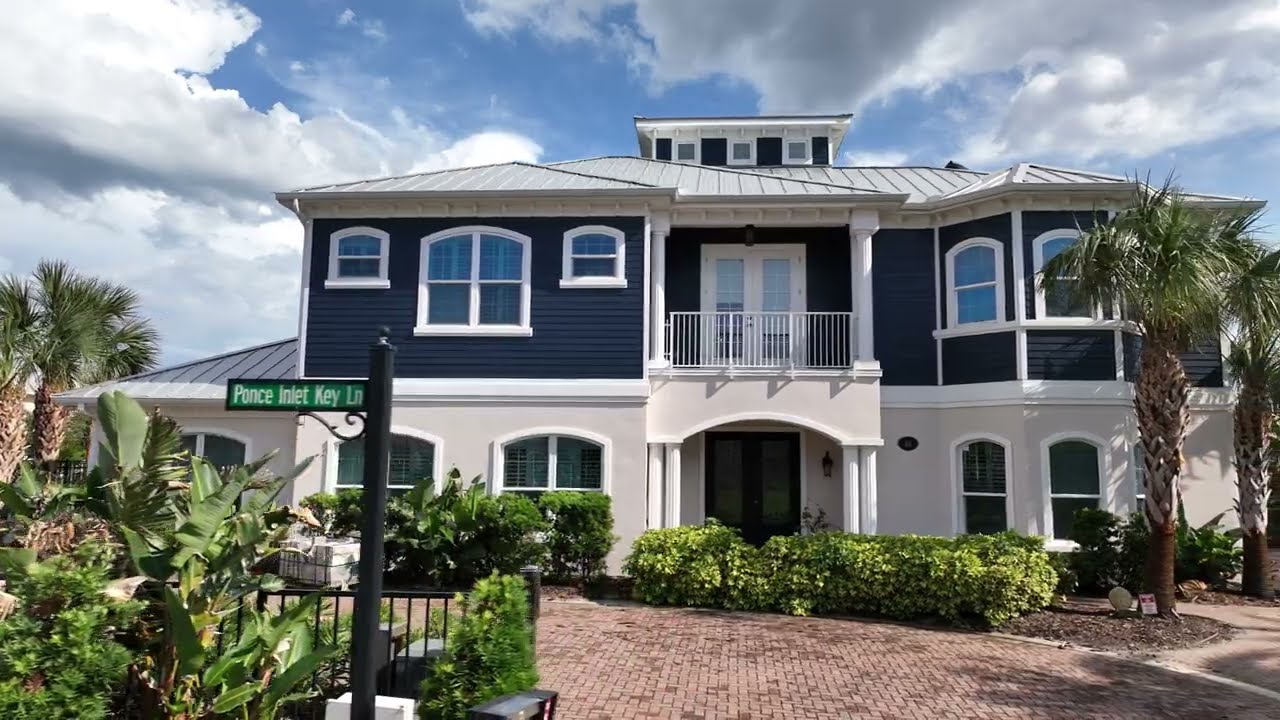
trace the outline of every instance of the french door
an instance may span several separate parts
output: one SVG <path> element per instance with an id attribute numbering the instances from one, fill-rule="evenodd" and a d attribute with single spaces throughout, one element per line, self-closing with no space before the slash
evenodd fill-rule
<path id="1" fill-rule="evenodd" d="M 796 533 L 801 525 L 799 433 L 747 432 L 707 432 L 705 438 L 706 516 L 740 530 L 745 540 L 754 544 L 761 544 L 771 536 Z"/>
<path id="2" fill-rule="evenodd" d="M 789 364 L 798 349 L 798 326 L 796 314 L 805 310 L 805 248 L 803 244 L 788 245 L 704 245 L 701 307 L 703 322 L 699 330 L 703 345 L 701 352 L 707 364 L 753 367 L 769 367 Z"/>

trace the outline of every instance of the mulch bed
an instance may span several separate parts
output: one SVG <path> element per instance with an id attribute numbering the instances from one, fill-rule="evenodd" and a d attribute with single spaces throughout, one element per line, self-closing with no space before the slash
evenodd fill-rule
<path id="1" fill-rule="evenodd" d="M 1150 654 L 1158 651 L 1183 648 L 1228 640 L 1238 632 L 1233 626 L 1207 618 L 1185 615 L 1178 619 L 1151 617 L 1117 617 L 1105 600 L 1071 598 L 1048 609 L 1016 619 L 999 628 L 1000 632 L 1043 639 L 1100 650 L 1140 654 Z"/>
<path id="2" fill-rule="evenodd" d="M 595 600 L 630 600 L 632 596 L 633 579 L 626 577 L 607 576 L 591 581 L 585 586 L 558 584 L 542 584 L 542 600 L 565 601 L 588 599 Z"/>

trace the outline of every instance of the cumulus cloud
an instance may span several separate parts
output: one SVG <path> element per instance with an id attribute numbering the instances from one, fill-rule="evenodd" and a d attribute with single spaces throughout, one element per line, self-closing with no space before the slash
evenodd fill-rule
<path id="1" fill-rule="evenodd" d="M 326 182 L 509 159 L 536 160 L 542 149 L 526 137 L 497 130 L 469 137 L 452 137 L 414 120 L 384 95 L 360 94 L 359 115 L 348 114 L 341 101 L 354 95 L 327 84 L 321 101 L 306 92 L 305 77 L 315 62 L 310 57 L 295 70 L 304 101 L 292 108 L 279 102 L 262 109 L 251 105 L 233 88 L 215 86 L 209 77 L 236 50 L 266 55 L 252 40 L 261 20 L 231 0 L 135 0 L 87 8 L 74 0 L 46 0 L 9 15 L 0 57 L 0 179 L 0 272 L 26 272 L 41 257 L 65 257 L 83 270 L 126 282 L 137 289 L 164 336 L 166 360 L 178 360 L 243 344 L 289 336 L 295 332 L 302 227 L 274 203 L 271 192 Z"/>

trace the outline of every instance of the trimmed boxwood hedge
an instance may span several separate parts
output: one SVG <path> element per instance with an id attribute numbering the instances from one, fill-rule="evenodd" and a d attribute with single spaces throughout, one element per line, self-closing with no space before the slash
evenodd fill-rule
<path id="1" fill-rule="evenodd" d="M 651 604 L 784 612 L 796 615 L 821 614 L 877 616 L 898 619 L 939 618 L 957 624 L 996 625 L 1049 605 L 1058 578 L 1041 539 L 1013 533 L 949 538 L 910 536 L 874 536 L 832 532 L 771 538 L 761 549 L 747 544 L 730 528 L 712 523 L 702 527 L 692 526 L 648 531 L 637 539 L 623 569 L 634 578 L 635 599 Z"/>

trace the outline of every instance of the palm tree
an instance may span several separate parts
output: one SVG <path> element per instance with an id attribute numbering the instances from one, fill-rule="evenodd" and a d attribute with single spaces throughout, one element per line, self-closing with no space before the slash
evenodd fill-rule
<path id="1" fill-rule="evenodd" d="M 1242 536 L 1244 558 L 1242 589 L 1246 594 L 1273 598 L 1267 543 L 1268 504 L 1270 492 L 1267 453 L 1275 426 L 1276 399 L 1280 394 L 1280 251 L 1265 252 L 1258 246 L 1252 263 L 1227 289 L 1224 310 L 1231 322 L 1231 347 L 1226 359 L 1238 392 L 1233 414 L 1234 445 L 1238 495 L 1236 505 Z"/>
<path id="2" fill-rule="evenodd" d="M 1160 615 L 1176 614 L 1174 567 L 1183 445 L 1189 420 L 1189 382 L 1178 354 L 1205 337 L 1216 337 L 1222 327 L 1221 307 L 1229 280 L 1240 276 L 1256 256 L 1256 244 L 1249 235 L 1258 218 L 1257 211 L 1206 209 L 1189 203 L 1169 178 L 1160 188 L 1137 182 L 1132 204 L 1109 222 L 1085 231 L 1076 243 L 1046 263 L 1039 281 L 1045 293 L 1064 293 L 1089 307 L 1118 305 L 1143 339 L 1133 400 L 1146 464 L 1144 510 L 1151 532 L 1144 573 L 1145 584 L 1155 595 Z"/>
<path id="3" fill-rule="evenodd" d="M 139 299 L 132 290 L 110 282 L 81 275 L 64 262 L 46 260 L 39 263 L 33 275 L 33 292 L 36 314 L 36 329 L 32 363 L 39 381 L 35 396 L 33 428 L 36 461 L 47 464 L 57 460 L 72 410 L 54 403 L 55 394 L 76 386 L 104 381 L 154 368 L 157 357 L 158 337 L 150 322 L 138 314 Z"/>
<path id="4" fill-rule="evenodd" d="M 35 312 L 32 294 L 27 283 L 15 276 L 0 277 L 0 482 L 10 482 L 16 475 L 16 470 L 25 453 L 27 441 L 24 400 L 32 373 L 32 344 L 35 322 Z"/>

